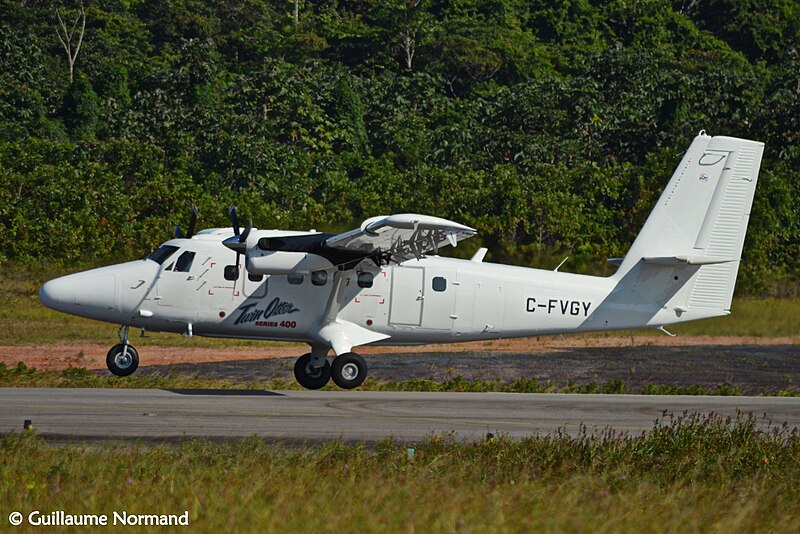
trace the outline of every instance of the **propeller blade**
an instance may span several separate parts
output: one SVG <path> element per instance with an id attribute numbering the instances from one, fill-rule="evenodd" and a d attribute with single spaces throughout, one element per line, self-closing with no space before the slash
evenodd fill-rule
<path id="1" fill-rule="evenodd" d="M 236 251 L 236 265 L 238 270 L 241 254 L 245 253 L 247 249 L 246 240 L 253 227 L 252 219 L 248 219 L 248 224 L 244 232 L 240 234 L 240 229 L 234 204 L 229 207 L 228 213 L 234 232 L 234 236 L 224 240 L 223 244 L 230 249 Z M 246 270 L 246 267 L 242 270 Z"/>
<path id="2" fill-rule="evenodd" d="M 236 268 L 239 269 L 239 264 L 240 256 L 247 251 L 247 237 L 253 228 L 253 219 L 247 220 L 247 226 L 242 234 L 240 233 L 239 220 L 236 216 L 236 209 L 232 203 L 228 211 L 228 216 L 233 227 L 233 235 L 221 243 L 232 250 L 236 251 Z M 247 270 L 246 264 L 243 270 Z M 233 287 L 236 288 L 235 282 Z"/>
<path id="3" fill-rule="evenodd" d="M 235 263 L 236 269 L 236 277 L 233 281 L 233 285 L 232 290 L 233 295 L 236 296 L 236 292 L 238 281 L 238 279 L 240 275 L 239 265 L 240 257 L 240 253 L 238 249 L 236 251 L 236 259 Z"/>
<path id="4" fill-rule="evenodd" d="M 191 214 L 189 226 L 186 238 L 190 239 L 193 237 L 195 230 L 198 214 L 198 210 L 197 206 L 194 206 Z"/>
<path id="5" fill-rule="evenodd" d="M 231 222 L 235 236 L 240 236 L 240 229 L 236 213 L 235 206 L 232 204 L 229 208 L 228 212 L 229 218 Z"/>
<path id="6" fill-rule="evenodd" d="M 253 227 L 253 222 L 251 218 L 250 218 L 247 225 L 245 230 L 239 237 L 239 242 L 241 243 L 245 243 Z"/>
<path id="7" fill-rule="evenodd" d="M 183 235 L 180 229 L 179 225 L 176 224 L 174 227 L 174 236 L 179 239 L 183 238 Z"/>

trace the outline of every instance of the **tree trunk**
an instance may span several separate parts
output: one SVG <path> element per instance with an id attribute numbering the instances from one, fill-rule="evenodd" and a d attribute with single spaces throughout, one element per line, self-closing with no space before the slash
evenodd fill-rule
<path id="1" fill-rule="evenodd" d="M 413 60 L 415 53 L 415 46 L 416 42 L 414 37 L 409 34 L 403 34 L 401 37 L 405 54 L 406 66 L 410 70 L 412 67 Z"/>
<path id="2" fill-rule="evenodd" d="M 57 9 L 55 11 L 60 27 L 56 29 L 57 36 L 65 51 L 67 57 L 69 68 L 69 77 L 70 85 L 74 80 L 74 66 L 80 50 L 85 31 L 86 19 L 85 11 L 82 3 L 79 12 L 69 29 L 62 19 Z M 74 49 L 72 47 L 76 29 L 79 22 L 81 23 L 80 31 L 77 37 L 77 42 Z"/>

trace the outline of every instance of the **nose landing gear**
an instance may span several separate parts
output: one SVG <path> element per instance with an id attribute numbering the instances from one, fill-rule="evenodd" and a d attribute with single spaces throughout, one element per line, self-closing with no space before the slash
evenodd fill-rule
<path id="1" fill-rule="evenodd" d="M 137 350 L 132 345 L 124 345 L 120 343 L 111 348 L 108 353 L 106 361 L 108 369 L 115 375 L 122 377 L 131 375 L 138 368 L 139 358 Z"/>
<path id="2" fill-rule="evenodd" d="M 124 334 L 120 335 L 120 343 L 112 347 L 107 354 L 106 362 L 109 370 L 114 375 L 122 377 L 131 375 L 138 368 L 139 362 L 139 357 L 138 352 L 133 346 L 128 343 L 128 326 L 120 327 L 120 332 L 124 327 Z"/>

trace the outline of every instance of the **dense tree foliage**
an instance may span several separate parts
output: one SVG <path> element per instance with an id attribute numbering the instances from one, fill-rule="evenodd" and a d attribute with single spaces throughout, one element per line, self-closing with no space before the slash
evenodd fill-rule
<path id="1" fill-rule="evenodd" d="M 342 228 L 376 213 L 423 211 L 476 226 L 481 235 L 465 248 L 486 244 L 496 259 L 549 266 L 566 254 L 574 255 L 573 269 L 605 273 L 604 258 L 623 255 L 696 131 L 758 139 L 767 143 L 740 283 L 752 293 L 797 287 L 800 258 L 800 218 L 797 213 L 800 137 L 800 3 L 793 0 L 571 0 L 366 0 L 360 1 L 204 0 L 0 0 L 0 261 L 114 259 L 135 257 L 169 237 L 171 225 L 184 221 L 194 203 L 200 208 L 202 226 L 225 226 L 224 209 L 231 202 L 263 227 Z"/>

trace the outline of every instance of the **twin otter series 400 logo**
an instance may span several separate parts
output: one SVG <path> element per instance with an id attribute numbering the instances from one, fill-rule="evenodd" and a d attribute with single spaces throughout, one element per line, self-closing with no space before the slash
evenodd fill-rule
<path id="1" fill-rule="evenodd" d="M 293 303 L 287 301 L 283 301 L 277 297 L 268 303 L 266 307 L 261 309 L 255 307 L 257 303 L 249 304 L 240 308 L 240 315 L 235 319 L 234 325 L 254 323 L 258 326 L 273 326 L 271 321 L 267 321 L 268 319 L 279 316 L 292 314 L 300 311 L 300 309 L 295 307 Z M 278 326 L 277 322 L 274 326 Z"/>

